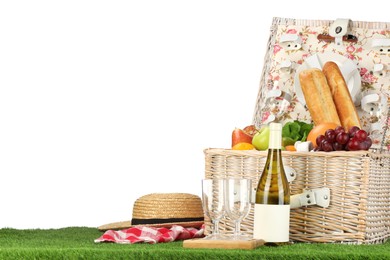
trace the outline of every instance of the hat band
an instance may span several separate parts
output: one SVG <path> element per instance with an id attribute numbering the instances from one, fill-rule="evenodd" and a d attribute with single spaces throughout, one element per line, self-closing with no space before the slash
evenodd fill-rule
<path id="1" fill-rule="evenodd" d="M 138 219 L 134 218 L 131 220 L 131 224 L 134 225 L 154 224 L 156 224 L 173 223 L 182 222 L 189 222 L 200 221 L 204 221 L 204 218 L 202 217 L 198 218 L 177 218 L 159 219 L 154 218 L 152 219 Z"/>

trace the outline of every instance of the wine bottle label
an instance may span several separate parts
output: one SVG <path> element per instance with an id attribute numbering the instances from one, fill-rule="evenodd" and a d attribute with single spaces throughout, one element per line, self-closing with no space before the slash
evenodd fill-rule
<path id="1" fill-rule="evenodd" d="M 254 226 L 253 235 L 254 239 L 262 239 L 267 242 L 289 242 L 289 232 L 290 210 L 290 205 L 275 205 L 255 204 L 254 213 Z"/>

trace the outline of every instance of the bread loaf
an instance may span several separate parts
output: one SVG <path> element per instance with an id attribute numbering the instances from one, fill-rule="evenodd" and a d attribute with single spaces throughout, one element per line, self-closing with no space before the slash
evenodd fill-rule
<path id="1" fill-rule="evenodd" d="M 339 118 L 340 118 L 341 124 L 346 130 L 353 126 L 357 126 L 361 129 L 361 124 L 354 104 L 347 85 L 337 64 L 330 61 L 325 63 L 323 67 L 323 72 L 325 76 L 331 91 L 333 100 L 336 107 Z"/>
<path id="2" fill-rule="evenodd" d="M 329 87 L 325 77 L 323 73 L 320 69 L 313 68 L 311 69 L 304 70 L 299 74 L 299 78 L 302 91 L 305 98 L 306 104 L 315 125 L 323 123 L 334 123 L 338 125 L 342 125 L 341 124 L 332 96 L 331 91 Z"/>

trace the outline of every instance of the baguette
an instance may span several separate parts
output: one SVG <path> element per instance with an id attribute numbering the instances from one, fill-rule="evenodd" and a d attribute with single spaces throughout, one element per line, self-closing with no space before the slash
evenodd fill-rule
<path id="1" fill-rule="evenodd" d="M 337 125 L 341 125 L 341 124 L 332 96 L 331 92 L 325 77 L 321 69 L 313 68 L 302 71 L 299 75 L 299 78 L 302 91 L 305 98 L 306 104 L 313 121 L 316 126 L 322 123 L 334 123 Z"/>
<path id="2" fill-rule="evenodd" d="M 346 83 L 338 66 L 336 63 L 330 61 L 325 63 L 323 67 L 323 72 L 326 78 L 331 91 L 333 100 L 336 107 L 337 112 L 341 122 L 341 125 L 347 130 L 353 126 L 357 126 L 361 129 L 361 124 L 354 104 Z"/>

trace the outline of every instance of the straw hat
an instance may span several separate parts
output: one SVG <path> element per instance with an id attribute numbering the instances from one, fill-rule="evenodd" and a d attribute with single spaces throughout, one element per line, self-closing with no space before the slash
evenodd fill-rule
<path id="1" fill-rule="evenodd" d="M 141 197 L 136 200 L 133 207 L 133 211 L 132 220 L 128 221 L 118 222 L 108 224 L 98 227 L 99 230 L 103 231 L 111 229 L 123 229 L 133 227 L 131 226 L 143 225 L 155 227 L 170 227 L 173 225 L 180 225 L 184 227 L 195 227 L 199 228 L 204 222 L 204 218 L 201 199 L 195 195 L 184 193 L 153 193 Z"/>

